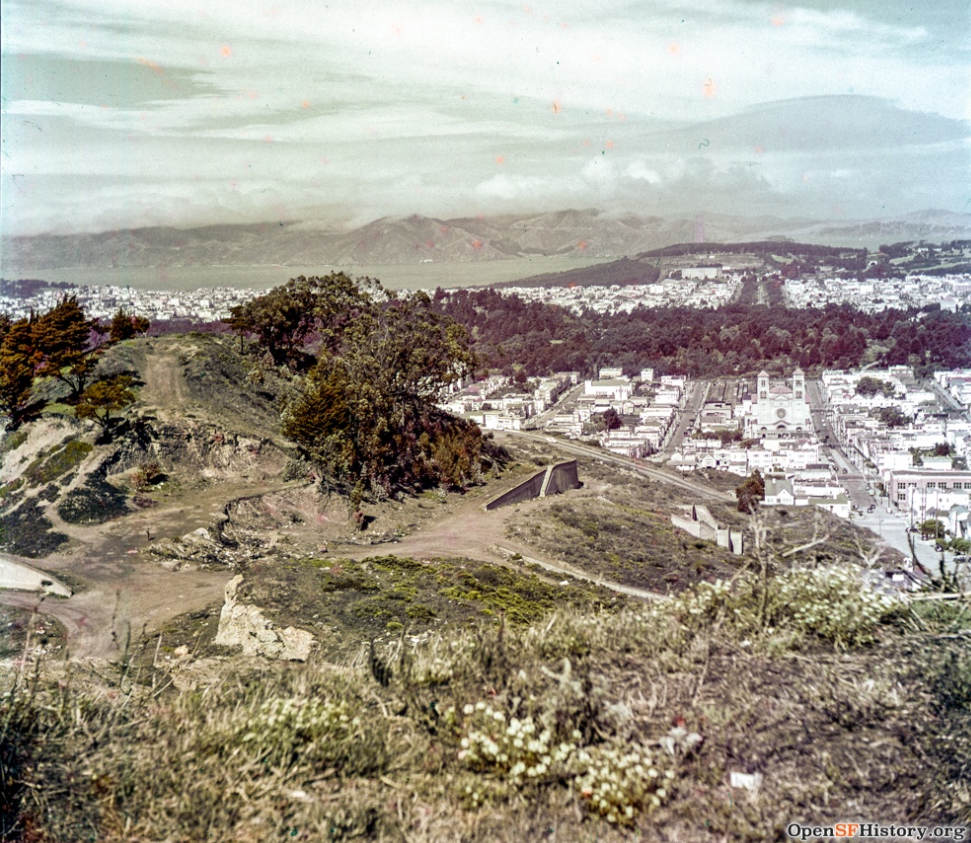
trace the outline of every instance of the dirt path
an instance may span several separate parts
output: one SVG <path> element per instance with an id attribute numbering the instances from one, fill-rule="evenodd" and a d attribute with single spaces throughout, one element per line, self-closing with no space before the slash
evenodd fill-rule
<path id="1" fill-rule="evenodd" d="M 187 403 L 185 385 L 180 361 L 175 353 L 166 354 L 151 354 L 147 356 L 144 374 L 145 382 L 144 395 L 151 395 L 153 400 L 152 409 L 161 419 L 183 418 L 183 411 Z"/>
<path id="2" fill-rule="evenodd" d="M 264 484 L 228 484 L 196 490 L 155 508 L 137 511 L 118 521 L 91 527 L 70 526 L 75 545 L 70 549 L 38 560 L 7 555 L 12 559 L 63 576 L 82 587 L 68 599 L 44 598 L 39 594 L 8 590 L 0 591 L 0 603 L 41 612 L 59 620 L 67 629 L 69 653 L 78 658 L 116 659 L 122 655 L 129 630 L 133 640 L 156 629 L 178 615 L 221 603 L 232 571 L 208 571 L 186 568 L 176 571 L 166 570 L 147 550 L 158 539 L 177 538 L 212 523 L 229 500 L 248 495 L 274 492 L 290 486 Z"/>
<path id="3" fill-rule="evenodd" d="M 338 546 L 333 554 L 358 559 L 388 553 L 416 558 L 459 557 L 494 563 L 507 560 L 518 554 L 526 562 L 532 562 L 555 574 L 570 576 L 597 584 L 617 592 L 646 599 L 656 599 L 659 595 L 654 592 L 601 579 L 549 556 L 536 549 L 506 537 L 506 525 L 520 507 L 536 507 L 544 505 L 542 501 L 532 501 L 491 511 L 484 511 L 482 499 L 477 498 L 465 502 L 447 516 L 426 526 L 416 533 L 390 543 L 364 547 Z"/>
<path id="4" fill-rule="evenodd" d="M 0 603 L 41 611 L 58 619 L 68 631 L 70 652 L 74 657 L 120 658 L 128 636 L 149 635 L 173 617 L 222 602 L 226 583 L 235 571 L 167 570 L 147 551 L 150 544 L 161 539 L 174 539 L 211 524 L 221 513 L 228 501 L 296 488 L 296 484 L 225 484 L 186 491 L 152 509 L 136 511 L 115 522 L 93 527 L 67 526 L 74 542 L 73 548 L 41 560 L 21 560 L 38 567 L 65 575 L 69 581 L 84 584 L 70 599 L 41 599 L 38 595 L 12 591 L 0 592 Z M 543 507 L 546 501 L 531 501 L 489 512 L 484 509 L 485 502 L 510 488 L 514 481 L 477 488 L 462 498 L 451 497 L 442 509 L 414 528 L 414 532 L 394 541 L 375 544 L 331 543 L 330 554 L 358 559 L 390 553 L 418 558 L 455 557 L 514 565 L 510 558 L 518 554 L 526 562 L 535 562 L 556 577 L 569 576 L 593 582 L 615 591 L 644 599 L 656 599 L 655 593 L 595 577 L 505 535 L 508 521 L 524 507 Z M 180 375 L 158 366 L 151 377 L 165 380 L 172 396 L 179 391 Z M 314 537 L 311 523 L 305 537 Z"/>

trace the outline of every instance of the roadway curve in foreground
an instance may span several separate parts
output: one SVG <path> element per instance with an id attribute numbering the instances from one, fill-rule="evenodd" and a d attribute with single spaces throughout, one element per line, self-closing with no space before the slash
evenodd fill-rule
<path id="1" fill-rule="evenodd" d="M 559 449 L 568 453 L 622 466 L 652 480 L 670 485 L 707 500 L 733 504 L 736 500 L 733 495 L 719 491 L 705 484 L 672 474 L 664 470 L 644 466 L 629 458 L 607 452 L 588 446 L 556 439 L 552 443 L 549 436 L 521 431 L 506 431 L 505 434 L 515 437 L 529 439 L 542 444 L 554 444 Z"/>

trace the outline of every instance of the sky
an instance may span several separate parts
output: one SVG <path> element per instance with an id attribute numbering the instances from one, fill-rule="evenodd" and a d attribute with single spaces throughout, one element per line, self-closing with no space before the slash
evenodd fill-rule
<path id="1" fill-rule="evenodd" d="M 769 215 L 829 220 L 890 217 L 929 208 L 971 213 L 971 3 L 967 0 L 807 0 L 793 6 L 747 0 L 555 2 L 337 0 L 1 0 L 0 234 L 82 233 L 154 225 L 182 226 L 312 219 L 345 227 L 389 215 L 421 214 L 440 218 L 592 208 L 608 213 Z"/>

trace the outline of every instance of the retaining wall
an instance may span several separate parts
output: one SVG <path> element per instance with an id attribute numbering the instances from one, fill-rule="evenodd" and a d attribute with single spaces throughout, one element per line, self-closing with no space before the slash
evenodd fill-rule
<path id="1" fill-rule="evenodd" d="M 549 477 L 543 495 L 558 494 L 570 490 L 580 488 L 580 483 L 578 475 L 578 465 L 576 460 L 553 465 L 546 471 Z"/>
<path id="2" fill-rule="evenodd" d="M 576 460 L 556 464 L 540 471 L 510 490 L 487 503 L 484 507 L 488 512 L 497 508 L 580 487 Z"/>

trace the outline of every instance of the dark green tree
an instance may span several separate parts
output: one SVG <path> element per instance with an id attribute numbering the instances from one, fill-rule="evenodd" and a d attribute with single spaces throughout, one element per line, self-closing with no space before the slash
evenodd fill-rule
<path id="1" fill-rule="evenodd" d="M 380 285 L 368 278 L 355 280 L 343 273 L 335 273 L 324 277 L 298 277 L 245 304 L 231 308 L 231 316 L 226 321 L 236 333 L 254 335 L 259 348 L 269 354 L 275 365 L 296 369 L 307 368 L 313 361 L 304 348 L 310 334 L 315 333 L 322 348 L 331 349 L 338 345 L 343 331 L 360 313 L 374 307 L 373 294 L 380 291 Z"/>
<path id="2" fill-rule="evenodd" d="M 765 486 L 761 473 L 755 469 L 746 480 L 736 488 L 737 507 L 738 511 L 746 513 L 754 513 L 759 507 L 765 496 Z"/>
<path id="3" fill-rule="evenodd" d="M 921 522 L 918 526 L 922 539 L 942 539 L 945 537 L 946 527 L 944 523 L 939 520 L 931 518 Z"/>
<path id="4" fill-rule="evenodd" d="M 307 450 L 330 483 L 348 490 L 360 484 L 365 490 L 380 494 L 442 482 L 460 485 L 474 473 L 471 466 L 479 457 L 479 429 L 441 412 L 435 407 L 449 385 L 473 372 L 475 362 L 464 327 L 434 311 L 429 297 L 422 292 L 402 298 L 385 291 L 383 302 L 350 301 L 346 310 L 329 304 L 331 325 L 340 324 L 340 330 L 330 329 L 316 365 L 309 373 L 304 391 L 284 410 L 284 432 Z"/>
<path id="5" fill-rule="evenodd" d="M 877 408 L 872 414 L 889 428 L 903 427 L 908 426 L 910 419 L 898 407 L 894 406 Z"/>
<path id="6" fill-rule="evenodd" d="M 103 437 L 108 437 L 119 419 L 116 415 L 135 402 L 135 394 L 131 389 L 133 378 L 129 375 L 118 375 L 110 379 L 96 381 L 84 390 L 76 406 L 76 417 L 83 419 L 89 419 L 101 426 Z"/>
<path id="7" fill-rule="evenodd" d="M 37 375 L 55 377 L 71 389 L 71 399 L 82 393 L 95 365 L 96 341 L 104 331 L 97 321 L 86 317 L 75 296 L 62 298 L 54 308 L 35 320 L 32 326 L 34 348 L 40 356 L 40 364 Z"/>
<path id="8" fill-rule="evenodd" d="M 109 343 L 114 344 L 134 337 L 148 331 L 150 324 L 148 318 L 130 315 L 120 308 L 112 318 L 109 329 Z"/>

